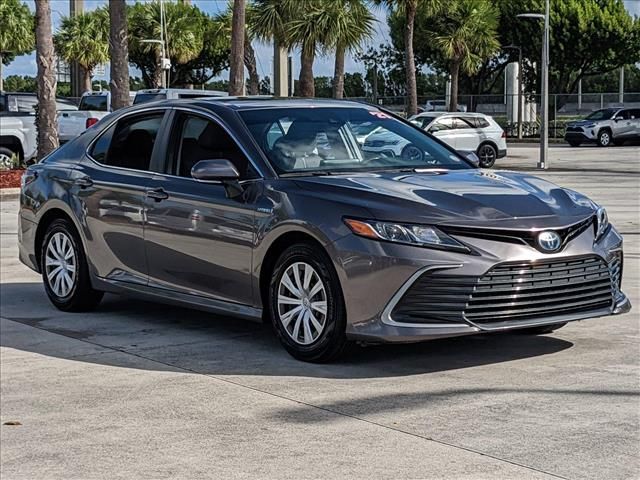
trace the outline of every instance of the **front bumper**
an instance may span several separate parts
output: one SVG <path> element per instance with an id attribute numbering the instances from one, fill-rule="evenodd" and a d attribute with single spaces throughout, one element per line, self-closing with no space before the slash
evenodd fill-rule
<path id="1" fill-rule="evenodd" d="M 590 143 L 597 141 L 597 137 L 593 131 L 586 131 L 588 132 L 583 131 L 577 132 L 579 131 L 566 131 L 564 137 L 565 141 L 569 142 Z"/>
<path id="2" fill-rule="evenodd" d="M 457 322 L 412 323 L 403 319 L 397 320 L 392 313 L 400 300 L 414 283 L 426 273 L 453 275 L 462 278 L 482 277 L 497 265 L 516 261 L 559 261 L 587 256 L 603 260 L 609 266 L 615 255 L 622 255 L 622 239 L 613 228 L 597 245 L 593 241 L 593 233 L 590 229 L 571 241 L 562 252 L 554 254 L 544 254 L 528 246 L 460 236 L 456 237 L 471 246 L 479 255 L 472 255 L 373 241 L 350 235 L 339 240 L 331 246 L 336 268 L 341 281 L 347 312 L 347 336 L 354 340 L 371 343 L 412 342 L 486 332 L 502 331 L 561 323 L 628 312 L 631 307 L 629 300 L 621 291 L 612 288 L 611 303 L 604 308 L 596 308 L 568 313 L 547 314 L 524 319 L 501 318 L 499 322 L 480 323 L 464 318 Z M 446 310 L 446 305 L 435 303 L 432 310 Z"/>

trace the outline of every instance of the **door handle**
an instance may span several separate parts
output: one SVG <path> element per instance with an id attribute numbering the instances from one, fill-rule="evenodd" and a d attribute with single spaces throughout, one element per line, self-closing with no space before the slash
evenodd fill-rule
<path id="1" fill-rule="evenodd" d="M 147 190 L 147 192 L 146 193 L 148 197 L 153 199 L 157 202 L 164 200 L 168 198 L 169 198 L 169 194 L 162 188 L 157 188 L 155 189 Z"/>
<path id="2" fill-rule="evenodd" d="M 93 181 L 90 177 L 87 176 L 76 179 L 73 183 L 78 186 L 82 189 L 88 188 L 92 186 L 93 186 L 94 182 Z"/>

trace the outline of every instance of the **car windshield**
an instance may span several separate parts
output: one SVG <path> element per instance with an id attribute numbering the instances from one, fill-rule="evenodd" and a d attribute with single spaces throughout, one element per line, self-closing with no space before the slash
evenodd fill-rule
<path id="1" fill-rule="evenodd" d="M 593 112 L 584 119 L 588 120 L 606 120 L 611 119 L 617 110 L 615 109 L 603 109 Z"/>
<path id="2" fill-rule="evenodd" d="M 398 120 L 383 112 L 362 107 L 347 108 L 341 107 L 335 108 L 325 107 L 307 108 L 283 108 L 248 110 L 241 111 L 240 114 L 251 133 L 277 172 L 282 175 L 324 174 L 369 171 L 429 169 L 469 169 L 473 166 L 419 130 Z"/>

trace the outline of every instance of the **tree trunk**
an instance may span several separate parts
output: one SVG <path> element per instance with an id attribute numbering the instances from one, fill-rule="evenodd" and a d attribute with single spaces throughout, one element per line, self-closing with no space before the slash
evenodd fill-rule
<path id="1" fill-rule="evenodd" d="M 80 66 L 80 69 L 82 77 L 82 93 L 88 92 L 92 92 L 91 70 Z"/>
<path id="2" fill-rule="evenodd" d="M 156 48 L 155 53 L 156 62 L 152 80 L 153 85 L 150 87 L 156 89 L 163 87 L 163 80 L 164 72 L 162 68 L 162 54 L 160 50 Z"/>
<path id="3" fill-rule="evenodd" d="M 406 4 L 406 28 L 404 36 L 405 46 L 405 62 L 407 82 L 407 115 L 409 116 L 417 114 L 417 95 L 416 72 L 414 51 L 413 47 L 414 27 L 417 7 L 416 0 L 409 0 Z"/>
<path id="4" fill-rule="evenodd" d="M 244 53 L 245 31 L 245 0 L 233 0 L 232 26 L 231 39 L 230 67 L 229 80 L 229 95 L 238 96 L 244 94 Z"/>
<path id="5" fill-rule="evenodd" d="M 37 159 L 41 159 L 59 146 L 59 142 L 57 130 L 56 105 L 56 88 L 57 84 L 54 48 L 52 30 L 50 0 L 39 0 L 35 2 L 36 14 L 36 49 L 37 71 L 37 94 L 38 104 L 36 124 L 37 128 Z"/>
<path id="6" fill-rule="evenodd" d="M 248 94 L 251 95 L 259 95 L 260 87 L 260 79 L 258 73 L 255 52 L 251 44 L 251 40 L 245 31 L 244 52 L 244 64 L 247 69 L 249 75 Z"/>
<path id="7" fill-rule="evenodd" d="M 303 45 L 301 53 L 301 67 L 299 79 L 299 95 L 302 97 L 315 97 L 315 90 L 313 70 L 313 65 L 315 57 L 315 49 L 309 49 Z M 310 50 L 310 52 L 306 51 Z"/>
<path id="8" fill-rule="evenodd" d="M 450 67 L 451 83 L 451 89 L 450 100 L 448 109 L 451 113 L 457 111 L 458 101 L 458 87 L 459 81 L 460 61 L 456 60 L 453 60 Z"/>
<path id="9" fill-rule="evenodd" d="M 129 92 L 128 40 L 128 33 L 126 13 L 126 5 L 125 0 L 110 0 L 109 5 L 110 29 L 109 45 L 110 61 L 110 81 L 111 103 L 112 110 L 116 110 L 130 105 Z"/>
<path id="10" fill-rule="evenodd" d="M 343 45 L 339 45 L 336 47 L 335 58 L 334 72 L 333 87 L 333 94 L 334 98 L 338 99 L 342 99 L 344 96 L 344 78 L 345 56 L 345 49 Z"/>

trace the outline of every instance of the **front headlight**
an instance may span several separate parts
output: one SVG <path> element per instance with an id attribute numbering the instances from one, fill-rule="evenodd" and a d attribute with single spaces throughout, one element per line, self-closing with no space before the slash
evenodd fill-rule
<path id="1" fill-rule="evenodd" d="M 596 211 L 596 231 L 595 242 L 599 241 L 607 232 L 610 226 L 607 213 L 605 207 L 598 207 Z"/>
<path id="2" fill-rule="evenodd" d="M 444 233 L 434 226 L 383 222 L 372 220 L 359 220 L 346 218 L 344 221 L 354 234 L 372 239 L 425 247 L 452 250 L 463 252 L 471 252 L 468 248 L 448 235 Z"/>

